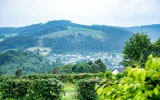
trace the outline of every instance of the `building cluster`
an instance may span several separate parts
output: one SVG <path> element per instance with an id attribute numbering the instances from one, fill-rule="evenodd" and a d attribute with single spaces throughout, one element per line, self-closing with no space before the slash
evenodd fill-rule
<path id="1" fill-rule="evenodd" d="M 60 53 L 62 54 L 53 53 L 47 56 L 47 59 L 51 62 L 60 62 L 64 64 L 69 64 L 67 63 L 76 64 L 78 62 L 86 62 L 91 61 L 93 62 L 97 60 L 97 59 L 101 59 L 103 63 L 107 66 L 107 69 L 111 70 L 115 68 L 123 67 L 120 63 L 122 59 L 122 53 L 115 53 L 103 52 L 100 52 L 96 53 Z"/>

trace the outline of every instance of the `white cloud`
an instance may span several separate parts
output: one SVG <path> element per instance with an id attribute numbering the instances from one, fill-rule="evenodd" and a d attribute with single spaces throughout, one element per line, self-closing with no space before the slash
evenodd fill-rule
<path id="1" fill-rule="evenodd" d="M 91 25 L 92 24 L 101 24 L 117 26 L 130 26 L 148 24 L 160 23 L 160 5 L 159 7 L 160 1 L 158 0 L 44 0 L 0 0 L 0 14 L 1 12 L 0 19 L 0 26 L 20 26 L 29 25 L 35 23 L 46 22 L 50 20 L 55 20 L 62 19 L 71 20 L 72 22 Z"/>

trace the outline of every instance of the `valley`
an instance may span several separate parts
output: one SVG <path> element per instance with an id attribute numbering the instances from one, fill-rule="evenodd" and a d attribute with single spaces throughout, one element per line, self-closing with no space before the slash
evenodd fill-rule
<path id="1" fill-rule="evenodd" d="M 38 73 L 43 71 L 43 69 L 46 74 L 52 68 L 56 66 L 62 66 L 67 64 L 71 64 L 73 65 L 77 63 L 82 62 L 86 63 L 89 61 L 95 62 L 97 59 L 101 59 L 103 63 L 107 66 L 107 69 L 111 70 L 117 67 L 123 67 L 120 62 L 122 61 L 123 57 L 122 52 L 124 48 L 126 42 L 134 33 L 143 32 L 149 35 L 152 39 L 154 41 L 160 37 L 159 31 L 160 29 L 160 25 L 158 24 L 140 26 L 128 27 L 119 27 L 103 25 L 85 25 L 73 23 L 68 20 L 55 20 L 42 24 L 42 23 L 21 27 L 13 28 L 15 27 L 10 27 L 0 28 L 0 52 L 2 53 L 9 50 L 16 50 L 29 51 L 33 52 L 42 56 L 43 61 L 37 61 L 37 65 L 32 68 L 32 64 L 35 64 L 30 59 L 23 64 L 16 61 L 16 65 L 11 63 L 6 63 L 8 67 L 4 73 L 12 73 L 13 69 L 10 69 L 11 71 L 6 71 L 10 68 L 14 65 L 18 68 L 22 65 L 24 65 L 23 69 L 27 69 L 25 73 L 26 75 L 29 68 L 30 73 Z M 5 69 L 5 65 L 1 65 L 1 69 Z M 33 59 L 35 58 L 30 57 Z"/>

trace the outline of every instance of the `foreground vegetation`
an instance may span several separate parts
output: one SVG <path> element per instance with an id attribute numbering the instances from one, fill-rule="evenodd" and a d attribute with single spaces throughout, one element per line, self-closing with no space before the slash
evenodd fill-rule
<path id="1" fill-rule="evenodd" d="M 99 100 L 97 99 L 102 100 L 108 99 L 113 100 L 128 100 L 126 99 L 133 100 L 159 100 L 160 98 L 160 58 L 156 57 L 152 57 L 150 54 L 144 68 L 139 66 L 135 68 L 127 67 L 124 73 L 119 73 L 115 75 L 114 75 L 109 71 L 107 71 L 103 73 L 102 72 L 95 74 L 68 74 L 58 75 L 54 74 L 38 75 L 32 75 L 24 76 L 19 79 L 16 78 L 18 77 L 13 77 L 1 76 L 0 78 L 1 98 L 3 99 L 12 100 L 19 99 L 28 100 L 32 99 L 32 100 L 48 98 L 48 99 L 61 100 L 59 99 L 66 100 Z"/>
<path id="2" fill-rule="evenodd" d="M 1 97 L 0 99 L 17 100 L 38 100 L 36 99 L 42 100 L 46 99 L 53 100 L 58 100 L 63 99 L 65 100 L 67 98 L 77 99 L 78 95 L 77 94 L 77 86 L 79 86 L 79 90 L 81 85 L 77 85 L 79 80 L 84 79 L 86 80 L 96 78 L 94 77 L 99 77 L 99 74 L 79 74 L 73 75 L 70 74 L 66 75 L 34 75 L 24 76 L 20 78 L 20 79 L 16 77 L 2 76 L 0 78 L 0 85 L 1 91 L 0 89 Z M 92 87 L 92 91 L 94 91 L 95 93 L 94 86 L 95 85 L 91 85 Z M 83 84 L 82 82 L 81 84 Z"/>
<path id="3" fill-rule="evenodd" d="M 160 98 L 160 58 L 155 57 L 154 59 L 152 56 L 151 54 L 148 58 L 148 60 L 145 64 L 144 68 L 140 68 L 140 66 L 136 66 L 136 68 L 127 67 L 126 72 L 125 76 L 124 76 L 118 80 L 106 80 L 102 81 L 101 85 L 96 85 L 97 92 L 99 97 L 99 100 L 137 100 L 159 100 Z"/>

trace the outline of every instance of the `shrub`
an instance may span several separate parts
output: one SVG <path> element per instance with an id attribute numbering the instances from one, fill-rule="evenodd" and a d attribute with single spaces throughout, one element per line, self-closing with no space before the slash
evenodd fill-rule
<path id="1" fill-rule="evenodd" d="M 109 71 L 105 71 L 104 76 L 105 77 L 109 79 L 113 79 L 113 75 L 111 71 L 107 70 Z"/>
<path id="2" fill-rule="evenodd" d="M 117 99 L 115 100 L 160 100 L 160 58 L 154 58 L 150 55 L 148 58 L 148 60 L 145 65 L 144 70 L 143 67 L 142 67 L 137 66 L 136 68 L 134 68 L 129 67 L 125 70 L 127 70 L 127 76 L 125 76 L 118 81 L 113 81 L 108 84 L 108 83 L 101 86 L 96 85 L 96 90 L 100 100 L 104 100 L 106 99 L 113 100 Z"/>
<path id="3" fill-rule="evenodd" d="M 77 83 L 77 98 L 80 100 L 97 100 L 98 98 L 98 96 L 94 88 L 97 83 L 100 83 L 98 81 L 94 80 L 83 80 L 85 79 L 81 80 Z"/>
<path id="4" fill-rule="evenodd" d="M 1 86 L 2 95 L 2 99 L 12 98 L 16 99 L 20 99 L 21 100 L 22 99 L 23 100 L 27 93 L 27 90 L 30 84 L 30 81 L 28 80 L 17 80 L 9 79 L 5 81 L 4 80 Z"/>
<path id="5" fill-rule="evenodd" d="M 98 74 L 97 72 L 97 76 L 103 78 L 104 77 L 104 73 L 103 72 L 99 72 Z"/>
<path id="6" fill-rule="evenodd" d="M 63 91 L 63 86 L 62 82 L 59 81 L 59 80 L 52 78 L 48 79 L 40 79 L 34 80 L 29 90 L 28 89 L 27 99 L 32 100 L 60 100 L 61 98 L 61 94 Z"/>
<path id="7" fill-rule="evenodd" d="M 3 100 L 60 100 L 61 98 L 61 93 L 64 92 L 63 89 L 63 84 L 59 80 L 51 78 L 45 79 L 33 79 L 35 80 L 21 79 L 23 80 L 14 79 L 11 78 L 6 80 L 0 79 L 4 81 L 1 83 L 0 84 L 1 94 L 0 99 Z"/>
<path id="8" fill-rule="evenodd" d="M 115 76 L 115 77 L 117 80 L 122 78 L 123 76 L 123 74 L 121 73 L 117 73 Z"/>

